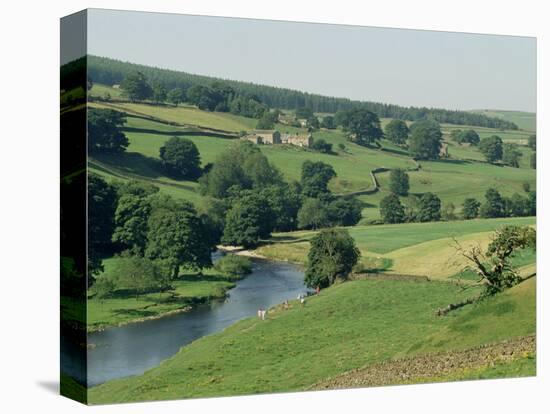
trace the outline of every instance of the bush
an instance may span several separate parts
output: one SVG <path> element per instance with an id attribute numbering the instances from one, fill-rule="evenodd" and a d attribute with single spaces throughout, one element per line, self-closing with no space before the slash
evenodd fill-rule
<path id="1" fill-rule="evenodd" d="M 240 276 L 252 273 L 252 268 L 251 261 L 246 257 L 230 254 L 221 258 L 214 264 L 214 268 L 219 272 L 227 276 Z"/>

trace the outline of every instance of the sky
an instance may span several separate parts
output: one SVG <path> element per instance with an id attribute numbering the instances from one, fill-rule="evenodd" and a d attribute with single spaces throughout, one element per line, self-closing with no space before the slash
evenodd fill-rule
<path id="1" fill-rule="evenodd" d="M 199 74 L 288 88 L 330 96 L 411 106 L 422 106 L 452 109 L 490 109 L 536 111 L 536 38 L 352 26 L 289 22 L 91 9 L 88 15 L 88 53 L 130 62 Z"/>

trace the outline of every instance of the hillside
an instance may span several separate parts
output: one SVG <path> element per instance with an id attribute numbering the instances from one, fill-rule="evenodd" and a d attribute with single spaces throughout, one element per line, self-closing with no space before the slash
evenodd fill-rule
<path id="1" fill-rule="evenodd" d="M 91 403 L 99 403 L 248 394 L 306 389 L 324 380 L 351 370 L 406 356 L 429 355 L 423 351 L 426 343 L 435 343 L 438 352 L 461 350 L 497 341 L 503 338 L 516 338 L 534 333 L 535 283 L 533 278 L 502 295 L 475 306 L 463 308 L 456 316 L 438 317 L 434 313 L 438 307 L 475 293 L 471 291 L 467 293 L 452 284 L 440 282 L 418 282 L 398 280 L 358 280 L 337 285 L 322 291 L 320 295 L 309 299 L 304 308 L 294 301 L 288 311 L 279 307 L 271 311 L 267 321 L 250 318 L 237 323 L 220 333 L 204 337 L 181 349 L 179 353 L 143 375 L 109 382 L 91 389 L 89 395 Z M 472 374 L 467 372 L 453 372 L 456 380 Z M 468 332 L 467 338 L 456 341 L 461 333 Z M 530 366 L 527 375 L 534 375 L 534 366 Z M 496 317 L 499 323 L 492 323 Z"/>
<path id="2" fill-rule="evenodd" d="M 485 163 L 478 149 L 448 141 L 449 134 L 456 126 L 444 124 L 442 129 L 449 148 L 451 159 L 433 162 L 421 162 L 421 170 L 416 170 L 417 165 L 404 150 L 386 141 L 382 141 L 382 150 L 363 147 L 347 141 L 341 129 L 329 130 L 322 129 L 313 133 L 315 139 L 323 139 L 332 144 L 336 154 L 324 154 L 292 146 L 262 146 L 261 150 L 281 171 L 287 180 L 299 180 L 304 160 L 323 161 L 332 165 L 338 175 L 330 184 L 331 190 L 337 194 L 354 192 L 373 188 L 370 171 L 379 168 L 403 168 L 409 170 L 411 193 L 435 192 L 441 198 L 444 204 L 453 202 L 459 213 L 463 199 L 470 196 L 482 200 L 487 188 L 498 188 L 503 195 L 509 196 L 516 192 L 521 193 L 523 184 L 527 182 L 533 187 L 535 183 L 535 171 L 529 168 L 530 149 L 525 146 L 519 147 L 523 154 L 519 168 L 501 167 Z M 154 183 L 163 191 L 177 198 L 185 198 L 200 206 L 203 200 L 198 193 L 198 183 L 187 181 L 177 181 L 164 176 L 156 166 L 160 147 L 172 136 L 183 136 L 192 140 L 199 149 L 203 165 L 212 162 L 234 141 L 236 132 L 254 130 L 256 120 L 226 113 L 204 111 L 188 106 L 175 107 L 113 101 L 109 103 L 91 102 L 90 107 L 113 109 L 127 113 L 127 120 L 124 131 L 130 142 L 127 151 L 120 155 L 104 155 L 92 157 L 89 163 L 91 170 L 111 180 L 136 179 Z M 364 204 L 363 216 L 365 221 L 379 219 L 378 203 L 388 192 L 389 172 L 376 174 L 380 184 L 380 191 L 359 197 Z M 527 138 L 525 131 L 501 131 L 485 128 L 475 128 L 482 137 L 495 134 L 501 135 L 505 141 L 524 142 Z M 282 133 L 307 133 L 305 129 L 276 124 L 275 128 Z M 117 90 L 103 85 L 94 84 L 91 95 Z M 382 119 L 382 126 L 390 120 Z"/>
<path id="3" fill-rule="evenodd" d="M 485 115 L 490 117 L 494 117 L 503 119 L 507 121 L 515 123 L 519 128 L 526 131 L 535 132 L 536 130 L 536 115 L 535 113 L 520 111 L 479 110 L 475 110 L 471 112 L 473 112 Z"/>
<path id="4" fill-rule="evenodd" d="M 334 113 L 340 110 L 346 110 L 360 106 L 365 108 L 375 113 L 380 117 L 390 117 L 413 121 L 423 119 L 433 119 L 441 123 L 466 124 L 496 128 L 518 129 L 517 125 L 499 117 L 489 117 L 485 115 L 471 112 L 421 107 L 403 107 L 397 105 L 373 102 L 355 101 L 346 98 L 330 97 L 289 89 L 191 74 L 184 72 L 157 68 L 91 55 L 88 58 L 88 76 L 96 83 L 110 85 L 119 84 L 126 76 L 137 71 L 142 72 L 151 82 L 163 85 L 167 90 L 178 87 L 186 90 L 195 85 L 208 86 L 215 82 L 220 81 L 234 89 L 240 95 L 257 97 L 271 108 L 288 109 L 294 110 L 303 107 L 311 108 L 314 112 L 327 113 Z"/>
<path id="5" fill-rule="evenodd" d="M 428 276 L 433 279 L 446 279 L 459 274 L 466 264 L 465 260 L 456 254 L 454 238 L 463 246 L 474 245 L 487 246 L 493 231 L 505 225 L 534 225 L 536 219 L 529 217 L 523 218 L 483 219 L 461 221 L 370 226 L 358 226 L 347 228 L 350 234 L 354 239 L 362 254 L 361 261 L 366 271 L 386 272 L 420 276 Z M 257 253 L 268 258 L 278 260 L 288 260 L 302 264 L 306 262 L 310 239 L 317 233 L 309 230 L 288 233 L 274 234 L 270 242 L 256 250 Z M 534 263 L 536 257 L 531 253 L 523 259 L 529 263 Z"/>

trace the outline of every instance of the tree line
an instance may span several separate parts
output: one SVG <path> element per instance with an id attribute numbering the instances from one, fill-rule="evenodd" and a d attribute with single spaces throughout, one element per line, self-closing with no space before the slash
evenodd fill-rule
<path id="1" fill-rule="evenodd" d="M 390 194 L 382 199 L 380 203 L 380 214 L 383 222 L 388 224 L 411 222 L 428 222 L 432 221 L 483 218 L 494 218 L 532 216 L 536 215 L 536 192 L 532 190 L 528 183 L 524 183 L 523 188 L 525 194 L 514 193 L 511 197 L 502 196 L 498 190 L 491 188 L 486 191 L 484 203 L 470 197 L 465 199 L 462 205 L 462 212 L 461 216 L 456 213 L 456 207 L 452 202 L 444 205 L 436 194 L 429 192 L 418 195 L 409 193 L 409 177 L 406 171 L 399 169 L 390 171 Z M 401 202 L 400 196 L 408 196 L 406 206 Z"/>
<path id="2" fill-rule="evenodd" d="M 209 87 L 213 82 L 219 82 L 233 89 L 240 96 L 252 97 L 271 108 L 295 110 L 299 108 L 308 108 L 315 112 L 334 113 L 338 111 L 362 108 L 375 113 L 380 117 L 391 118 L 413 121 L 429 119 L 441 123 L 462 124 L 501 129 L 518 129 L 517 124 L 497 118 L 470 112 L 421 107 L 404 107 L 396 105 L 371 102 L 354 101 L 349 99 L 343 98 L 330 97 L 288 89 L 237 81 L 227 80 L 141 65 L 95 56 L 88 56 L 88 73 L 94 82 L 110 85 L 119 84 L 131 73 L 140 72 L 146 76 L 154 84 L 162 85 L 165 90 L 169 91 L 178 88 L 185 93 L 193 86 Z"/>

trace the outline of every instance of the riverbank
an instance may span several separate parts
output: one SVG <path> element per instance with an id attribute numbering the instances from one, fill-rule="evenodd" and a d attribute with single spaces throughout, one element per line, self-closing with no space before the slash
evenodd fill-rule
<path id="1" fill-rule="evenodd" d="M 114 327 L 153 320 L 191 310 L 194 306 L 225 298 L 229 289 L 235 288 L 235 282 L 243 276 L 236 276 L 224 275 L 213 269 L 205 269 L 202 275 L 192 274 L 183 275 L 171 282 L 172 288 L 164 292 L 153 292 L 136 295 L 135 292 L 122 289 L 117 290 L 107 297 L 99 299 L 90 294 L 87 303 L 87 331 L 91 333 Z M 105 272 L 97 277 L 111 277 L 116 274 L 118 266 L 123 258 L 115 257 L 104 260 Z"/>
<path id="2" fill-rule="evenodd" d="M 327 379 L 352 370 L 394 359 L 433 353 L 464 350 L 517 337 L 532 335 L 535 330 L 535 277 L 507 291 L 472 307 L 466 307 L 447 318 L 435 317 L 435 309 L 472 294 L 450 283 L 436 282 L 415 282 L 403 280 L 360 280 L 347 282 L 322 290 L 320 294 L 307 299 L 304 307 L 294 300 L 290 302 L 290 310 L 279 306 L 269 311 L 267 320 L 261 321 L 256 317 L 244 319 L 215 334 L 203 337 L 182 348 L 176 355 L 142 375 L 107 382 L 90 390 L 90 402 L 94 404 L 115 402 L 249 394 L 304 390 Z M 509 376 L 506 371 L 499 376 Z"/>

